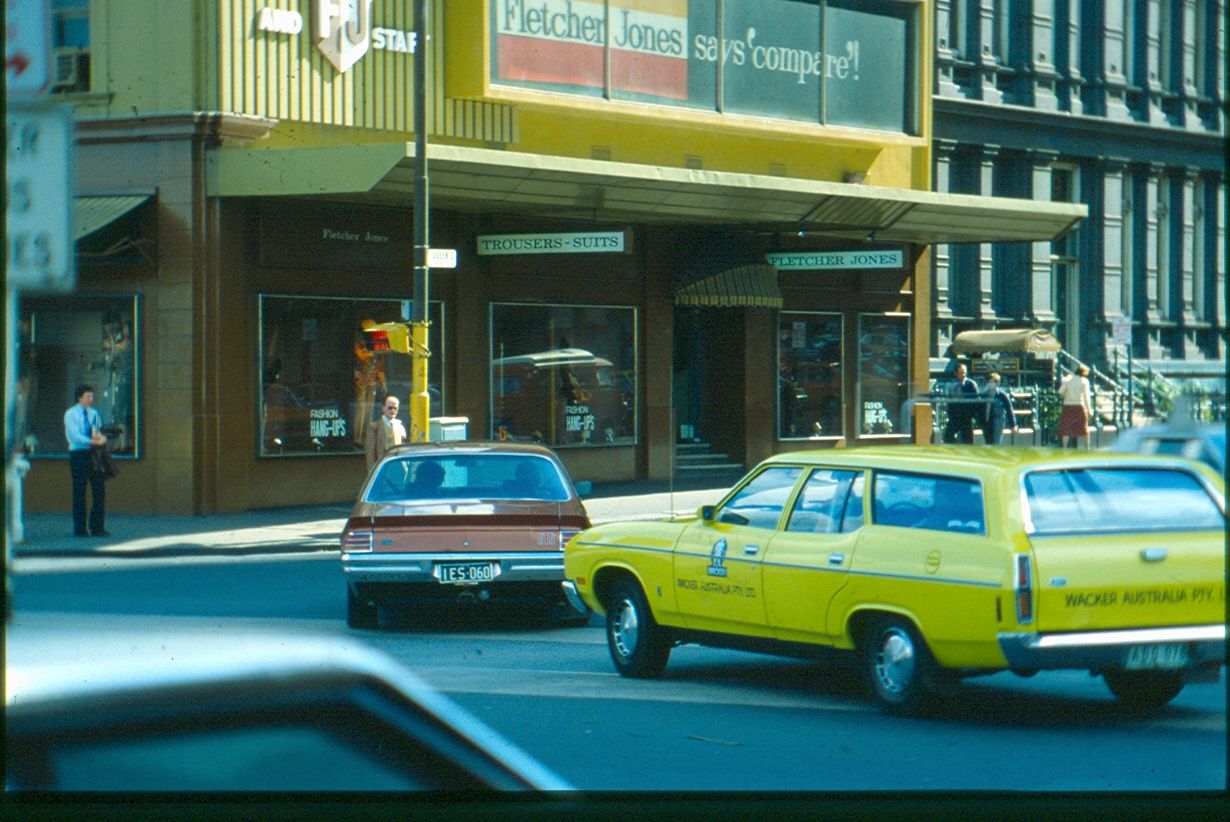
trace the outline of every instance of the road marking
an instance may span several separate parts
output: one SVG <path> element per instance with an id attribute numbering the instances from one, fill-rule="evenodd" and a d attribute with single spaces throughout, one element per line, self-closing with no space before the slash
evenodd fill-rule
<path id="1" fill-rule="evenodd" d="M 615 673 L 604 673 L 506 668 L 430 667 L 414 666 L 413 670 L 435 688 L 448 693 L 470 693 L 586 699 L 614 699 L 702 704 L 715 704 L 853 712 L 870 712 L 877 709 L 869 705 L 846 703 L 803 694 L 767 693 L 742 687 L 663 679 L 655 680 L 636 680 L 622 677 Z"/>
<path id="2" fill-rule="evenodd" d="M 205 553 L 189 555 L 151 557 L 129 556 L 47 557 L 17 557 L 12 560 L 13 576 L 54 573 L 90 571 L 118 571 L 182 565 L 205 565 L 262 562 L 316 561 L 329 560 L 338 564 L 339 556 L 335 549 L 309 552 L 303 551 L 283 553 L 233 554 L 224 555 Z"/>

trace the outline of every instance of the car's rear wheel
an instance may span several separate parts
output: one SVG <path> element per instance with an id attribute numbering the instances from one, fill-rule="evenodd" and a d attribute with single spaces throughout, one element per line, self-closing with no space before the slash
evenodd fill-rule
<path id="1" fill-rule="evenodd" d="M 671 651 L 671 639 L 654 619 L 639 584 L 630 579 L 622 579 L 613 587 L 607 609 L 606 630 L 609 650 L 618 673 L 625 677 L 650 678 L 659 676 L 665 668 Z"/>
<path id="2" fill-rule="evenodd" d="M 348 585 L 347 590 L 347 623 L 350 628 L 369 629 L 377 628 L 379 619 L 378 606 L 364 592 Z"/>
<path id="3" fill-rule="evenodd" d="M 935 697 L 928 680 L 935 674 L 937 666 L 926 645 L 912 624 L 903 618 L 890 616 L 879 619 L 869 626 L 865 634 L 863 648 L 864 671 L 871 690 L 883 711 L 889 714 L 905 716 L 921 713 L 933 706 Z"/>
<path id="4" fill-rule="evenodd" d="M 1160 708 L 1175 698 L 1183 688 L 1186 682 L 1181 671 L 1141 671 L 1107 670 L 1102 673 L 1107 686 L 1117 700 L 1125 706 L 1137 711 L 1152 711 Z"/>

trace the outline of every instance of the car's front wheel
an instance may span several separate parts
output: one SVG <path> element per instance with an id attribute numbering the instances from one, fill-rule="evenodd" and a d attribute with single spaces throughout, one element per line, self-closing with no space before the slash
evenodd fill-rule
<path id="1" fill-rule="evenodd" d="M 665 668 L 671 651 L 672 642 L 669 636 L 654 620 L 639 584 L 629 578 L 616 583 L 607 606 L 606 629 L 609 650 L 618 673 L 625 677 L 650 678 L 659 676 Z"/>
<path id="2" fill-rule="evenodd" d="M 872 693 L 887 714 L 906 716 L 918 714 L 933 706 L 935 695 L 930 687 L 930 679 L 936 672 L 936 665 L 925 643 L 909 621 L 899 617 L 884 617 L 872 624 L 866 632 L 863 647 L 864 671 Z"/>
<path id="3" fill-rule="evenodd" d="M 366 596 L 364 592 L 348 585 L 347 590 L 347 623 L 349 627 L 360 629 L 373 629 L 378 627 L 378 606 Z"/>
<path id="4" fill-rule="evenodd" d="M 1143 671 L 1105 670 L 1103 676 L 1108 688 L 1120 703 L 1136 711 L 1152 711 L 1160 708 L 1175 698 L 1183 689 L 1185 682 L 1183 673 L 1175 671 Z"/>

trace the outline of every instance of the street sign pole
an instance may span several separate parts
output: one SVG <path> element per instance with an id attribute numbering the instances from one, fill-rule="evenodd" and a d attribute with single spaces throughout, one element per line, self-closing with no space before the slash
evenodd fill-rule
<path id="1" fill-rule="evenodd" d="M 414 234 L 414 282 L 411 324 L 411 361 L 412 392 L 409 398 L 410 442 L 428 441 L 430 405 L 428 390 L 428 363 L 430 355 L 428 344 L 429 245 L 426 92 L 426 50 L 428 32 L 426 0 L 414 0 L 415 35 L 413 93 L 415 145 L 414 203 L 413 210 Z"/>

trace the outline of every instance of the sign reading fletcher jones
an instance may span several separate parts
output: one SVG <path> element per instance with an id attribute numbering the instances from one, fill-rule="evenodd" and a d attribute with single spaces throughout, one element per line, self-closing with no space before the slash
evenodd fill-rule
<path id="1" fill-rule="evenodd" d="M 620 232 L 585 232 L 528 234 L 482 235 L 477 237 L 477 254 L 482 255 L 542 254 L 561 253 L 622 253 L 625 249 L 625 233 Z"/>
<path id="2" fill-rule="evenodd" d="M 900 250 L 875 250 L 869 251 L 795 252 L 772 253 L 766 254 L 766 261 L 778 270 L 823 270 L 869 268 L 901 268 L 904 264 L 904 253 Z"/>

